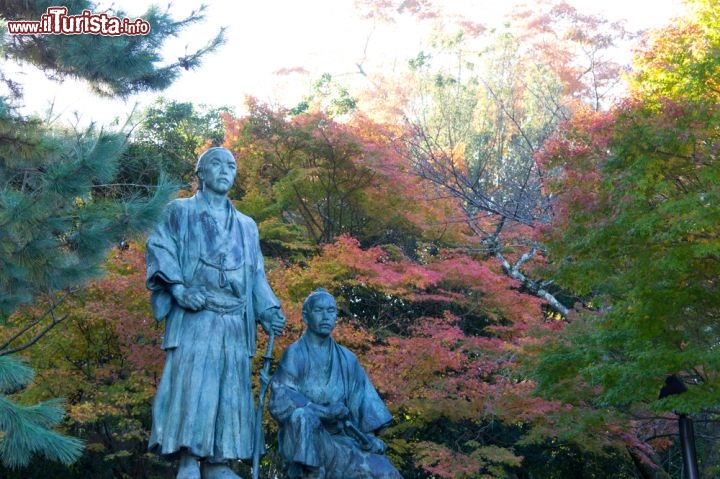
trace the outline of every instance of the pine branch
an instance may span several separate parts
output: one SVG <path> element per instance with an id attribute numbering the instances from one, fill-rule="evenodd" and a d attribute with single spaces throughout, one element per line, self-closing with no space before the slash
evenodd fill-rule
<path id="1" fill-rule="evenodd" d="M 39 331 L 36 335 L 25 343 L 17 347 L 12 348 L 8 349 L 0 350 L 0 356 L 5 355 L 14 354 L 18 352 L 22 351 L 34 345 L 51 330 L 54 328 L 68 317 L 66 313 L 64 316 L 58 317 L 53 316 L 52 322 Z"/>
<path id="2" fill-rule="evenodd" d="M 50 401 L 32 406 L 23 406 L 15 403 L 0 395 L 0 431 L 4 432 L 0 446 L 0 461 L 7 467 L 17 469 L 27 465 L 34 454 L 38 453 L 53 461 L 58 461 L 65 464 L 71 464 L 81 455 L 83 444 L 79 439 L 64 436 L 48 428 L 48 419 L 58 419 L 64 415 L 59 401 Z"/>
<path id="3" fill-rule="evenodd" d="M 23 388 L 32 380 L 34 373 L 32 369 L 19 360 L 8 356 L 0 356 L 0 393 L 6 394 L 10 394 Z"/>
<path id="4" fill-rule="evenodd" d="M 9 338 L 4 341 L 0 346 L 0 356 L 4 356 L 16 353 L 24 350 L 37 343 L 45 335 L 68 317 L 67 313 L 58 317 L 55 312 L 57 307 L 78 290 L 76 287 L 65 291 L 62 297 L 57 301 L 50 300 L 50 305 L 46 311 L 41 315 L 36 317 Z M 36 326 L 42 323 L 50 315 L 51 321 L 30 339 L 19 346 L 9 347 L 16 341 L 30 331 Z"/>

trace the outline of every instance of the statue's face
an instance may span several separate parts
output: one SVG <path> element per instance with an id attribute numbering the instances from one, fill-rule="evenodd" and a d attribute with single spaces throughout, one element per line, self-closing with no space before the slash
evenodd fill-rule
<path id="1" fill-rule="evenodd" d="M 337 317 L 337 309 L 335 300 L 330 294 L 320 294 L 312 300 L 311 308 L 304 314 L 304 319 L 310 332 L 321 337 L 326 337 L 330 335 L 334 329 Z"/>
<path id="2" fill-rule="evenodd" d="M 198 173 L 199 178 L 203 181 L 204 188 L 220 194 L 226 194 L 232 186 L 237 172 L 235 161 L 231 153 L 225 150 L 217 150 L 212 156 L 204 160 L 202 167 Z"/>

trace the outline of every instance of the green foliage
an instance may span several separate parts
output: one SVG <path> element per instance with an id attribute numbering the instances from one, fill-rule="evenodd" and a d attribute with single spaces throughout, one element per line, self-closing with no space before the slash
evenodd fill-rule
<path id="1" fill-rule="evenodd" d="M 0 461 L 5 467 L 16 468 L 26 466 L 34 454 L 41 454 L 49 459 L 67 464 L 74 462 L 82 451 L 82 444 L 79 440 L 63 436 L 51 429 L 60 422 L 64 414 L 61 400 L 50 400 L 30 406 L 24 406 L 12 401 L 5 395 L 26 386 L 33 377 L 32 370 L 17 360 L 7 356 L 0 356 Z"/>
<path id="2" fill-rule="evenodd" d="M 313 83 L 312 88 L 312 92 L 304 97 L 301 102 L 288 112 L 292 115 L 298 115 L 307 113 L 311 111 L 318 110 L 322 111 L 330 117 L 341 116 L 351 113 L 357 106 L 357 100 L 351 96 L 346 88 L 333 79 L 329 73 L 323 73 L 320 78 Z"/>
<path id="3" fill-rule="evenodd" d="M 592 295 L 592 302 L 603 310 L 602 314 L 586 319 L 589 324 L 570 339 L 573 348 L 583 345 L 587 348 L 582 361 L 574 363 L 592 383 L 604 386 L 599 399 L 611 404 L 626 404 L 636 401 L 653 402 L 655 409 L 697 411 L 713 407 L 718 401 L 715 371 L 718 365 L 714 350 L 718 335 L 715 317 L 720 306 L 717 301 L 716 266 L 720 245 L 717 232 L 720 174 L 714 153 L 719 141 L 715 132 L 720 117 L 714 105 L 687 99 L 677 100 L 665 99 L 659 108 L 655 102 L 627 102 L 612 118 L 612 123 L 600 131 L 607 132 L 606 143 L 578 149 L 584 157 L 597 155 L 594 195 L 584 201 L 573 199 L 578 182 L 571 176 L 562 194 L 566 219 L 554 235 L 558 240 L 552 245 L 557 257 L 566 258 L 560 269 L 561 279 L 580 293 Z M 657 394 L 665 376 L 679 372 L 693 388 L 683 397 L 657 402 Z M 598 152 L 598 148 L 607 148 L 608 156 Z"/>
<path id="4" fill-rule="evenodd" d="M 718 64 L 717 57 L 720 50 L 720 36 L 718 32 L 720 25 L 720 3 L 716 0 L 687 0 L 687 6 L 692 13 L 685 18 L 679 19 L 670 26 L 650 33 L 648 40 L 649 47 L 639 53 L 637 61 L 638 65 L 637 71 L 631 77 L 633 88 L 644 95 L 646 99 L 668 97 L 675 98 L 680 97 L 701 101 L 709 92 L 718 92 Z"/>
<path id="5" fill-rule="evenodd" d="M 260 108 L 254 108 L 244 133 L 257 143 L 273 142 L 264 148 L 265 156 L 264 175 L 279 209 L 296 216 L 306 229 L 307 234 L 314 243 L 328 242 L 341 233 L 358 231 L 366 222 L 364 203 L 364 189 L 370 186 L 373 180 L 373 172 L 358 161 L 365 153 L 351 132 L 322 115 L 304 115 L 291 122 L 284 120 L 284 112 L 274 112 Z M 255 177 L 249 175 L 246 181 L 254 181 Z M 246 191 L 252 188 L 247 186 Z"/>
<path id="6" fill-rule="evenodd" d="M 113 191 L 116 196 L 128 195 L 137 189 L 137 185 L 156 184 L 163 175 L 189 189 L 195 179 L 194 171 L 199 154 L 203 148 L 220 145 L 224 138 L 224 126 L 222 116 L 230 111 L 226 107 L 214 108 L 167 100 L 159 97 L 154 104 L 141 112 L 138 127 L 133 133 L 128 148 L 121 158 L 117 181 L 120 186 Z"/>
<path id="7" fill-rule="evenodd" d="M 569 326 L 536 350 L 534 373 L 542 393 L 577 407 L 591 408 L 570 432 L 579 435 L 601 430 L 623 440 L 638 464 L 659 464 L 658 454 L 670 446 L 652 435 L 670 433 L 675 426 L 675 413 L 688 413 L 700 418 L 713 414 L 720 399 L 717 346 L 720 305 L 717 276 L 720 241 L 717 225 L 720 220 L 720 166 L 716 155 L 720 148 L 718 90 L 710 86 L 720 66 L 713 34 L 707 38 L 699 33 L 717 28 L 717 2 L 694 2 L 700 7 L 697 16 L 681 21 L 657 34 L 648 51 L 641 55 L 630 96 L 607 113 L 579 113 L 553 141 L 546 144 L 544 161 L 554 179 L 550 187 L 557 197 L 556 224 L 546 231 L 559 283 L 578 293 L 582 301 Z M 669 375 L 678 375 L 688 387 L 688 392 L 661 399 L 657 395 Z"/>
<path id="8" fill-rule="evenodd" d="M 144 197 L 130 197 L 122 202 L 102 197 L 102 187 L 114 178 L 125 143 L 123 135 L 90 130 L 72 135 L 46 129 L 38 122 L 17 117 L 5 103 L 0 103 L 0 126 L 8 140 L 0 149 L 0 265 L 4 273 L 0 279 L 0 322 L 6 322 L 9 314 L 20 305 L 29 303 L 39 296 L 72 287 L 100 273 L 98 267 L 110 246 L 149 227 L 174 189 L 166 182 L 150 189 Z"/>

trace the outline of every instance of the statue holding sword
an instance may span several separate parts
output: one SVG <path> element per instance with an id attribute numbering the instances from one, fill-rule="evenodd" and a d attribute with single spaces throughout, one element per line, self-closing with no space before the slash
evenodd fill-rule
<path id="1" fill-rule="evenodd" d="M 251 459 L 259 427 L 252 393 L 251 367 L 256 348 L 257 324 L 271 337 L 282 332 L 285 322 L 279 303 L 267 281 L 255 222 L 235 209 L 227 196 L 236 176 L 236 162 L 231 152 L 223 148 L 210 148 L 199 157 L 197 165 L 198 190 L 193 197 L 173 200 L 168 206 L 163 220 L 157 224 L 147 239 L 147 281 L 155 318 L 166 323 L 162 346 L 166 353 L 166 361 L 153 405 L 153 419 L 149 449 L 165 457 L 179 460 L 177 479 L 240 479 L 230 468 L 230 461 Z"/>

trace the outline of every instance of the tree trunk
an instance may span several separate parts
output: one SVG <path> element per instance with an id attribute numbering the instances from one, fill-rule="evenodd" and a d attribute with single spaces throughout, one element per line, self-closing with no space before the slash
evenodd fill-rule
<path id="1" fill-rule="evenodd" d="M 672 479 L 670 475 L 663 469 L 659 465 L 661 461 L 657 455 L 653 453 L 649 455 L 647 451 L 642 451 L 637 447 L 628 445 L 627 450 L 631 457 L 636 468 L 636 471 L 642 479 Z"/>

